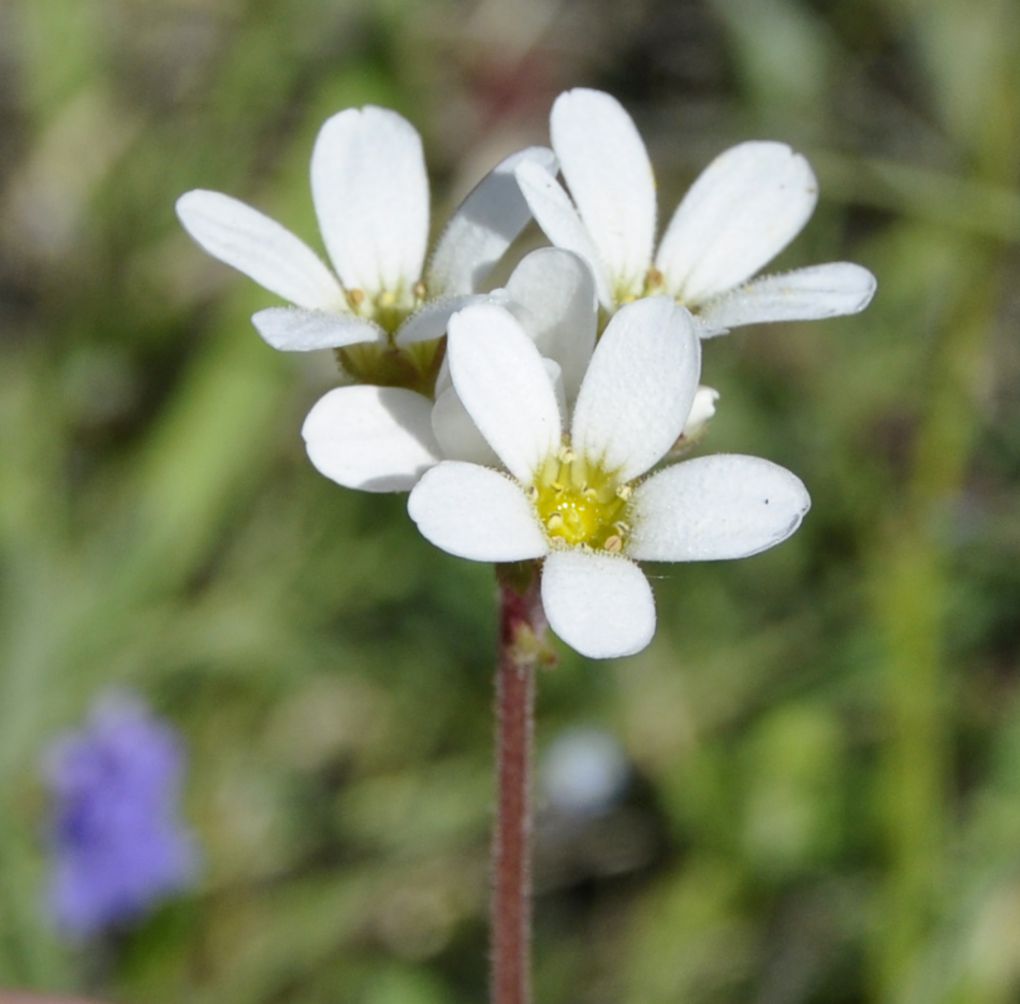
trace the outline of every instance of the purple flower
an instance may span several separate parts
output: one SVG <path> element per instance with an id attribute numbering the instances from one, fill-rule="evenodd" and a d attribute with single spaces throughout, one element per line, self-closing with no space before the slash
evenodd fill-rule
<path id="1" fill-rule="evenodd" d="M 177 735 L 170 726 L 154 717 L 141 700 L 125 694 L 108 695 L 96 704 L 85 727 L 56 740 L 47 757 L 47 778 L 55 803 L 51 837 L 54 856 L 50 895 L 51 909 L 59 926 L 73 937 L 86 937 L 139 917 L 158 901 L 187 886 L 195 875 L 196 856 L 193 838 L 179 820 L 179 796 L 185 758 Z"/>

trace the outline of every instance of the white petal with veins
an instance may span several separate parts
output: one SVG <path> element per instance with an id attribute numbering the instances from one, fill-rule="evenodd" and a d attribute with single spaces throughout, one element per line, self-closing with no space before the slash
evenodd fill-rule
<path id="1" fill-rule="evenodd" d="M 546 147 L 531 147 L 514 154 L 501 162 L 481 181 L 456 210 L 443 232 L 427 269 L 427 282 L 431 294 L 447 296 L 474 292 L 481 288 L 490 271 L 531 219 L 531 212 L 515 178 L 515 170 L 522 163 L 531 162 L 553 174 L 557 168 L 553 152 Z"/>
<path id="2" fill-rule="evenodd" d="M 743 283 L 788 245 L 808 220 L 817 202 L 817 183 L 808 162 L 785 144 L 773 142 L 747 142 L 729 149 L 716 158 L 697 179 L 677 209 L 665 233 L 656 258 L 656 266 L 664 274 L 667 290 L 692 307 Z"/>
<path id="3" fill-rule="evenodd" d="M 378 492 L 409 491 L 425 471 L 440 460 L 439 447 L 432 434 L 430 420 L 431 402 L 422 395 L 400 388 L 355 386 L 334 389 L 319 400 L 307 416 L 302 429 L 308 455 L 313 464 L 322 474 L 345 487 Z"/>
<path id="4" fill-rule="evenodd" d="M 600 302 L 608 309 L 616 305 L 610 277 L 589 232 L 566 192 L 551 173 L 532 163 L 524 163 L 516 169 L 516 179 L 536 221 L 553 245 L 575 253 L 588 263 L 594 277 Z"/>
<path id="5" fill-rule="evenodd" d="M 622 557 L 574 549 L 550 552 L 543 565 L 541 583 L 542 603 L 551 628 L 565 643 L 589 658 L 610 658 L 632 655 L 646 647 L 654 635 L 656 620 L 654 600 L 648 580 L 637 565 Z"/>
<path id="6" fill-rule="evenodd" d="M 533 339 L 542 355 L 558 362 L 562 370 L 564 387 L 568 401 L 573 402 L 594 349 L 597 323 L 597 302 L 592 274 L 585 261 L 573 253 L 557 248 L 541 248 L 524 257 L 509 278 L 506 289 L 511 301 L 507 305 Z"/>
<path id="7" fill-rule="evenodd" d="M 580 88 L 562 93 L 553 104 L 550 120 L 551 140 L 569 191 L 604 265 L 614 294 L 639 293 L 651 261 L 656 219 L 655 183 L 645 146 L 631 118 L 616 99 L 602 92 Z"/>
<path id="8" fill-rule="evenodd" d="M 429 191 L 420 136 L 411 124 L 395 112 L 373 106 L 345 110 L 329 118 L 319 132 L 313 152 L 311 170 L 313 199 L 322 234 L 334 266 L 348 290 L 360 289 L 371 297 L 383 291 L 407 292 L 421 277 L 429 225 Z"/>
<path id="9" fill-rule="evenodd" d="M 445 459 L 461 460 L 491 467 L 501 467 L 499 459 L 480 432 L 452 386 L 438 394 L 431 416 L 432 429 Z"/>
<path id="10" fill-rule="evenodd" d="M 700 372 L 700 346 L 690 314 L 667 297 L 651 297 L 627 305 L 614 315 L 596 348 L 579 393 L 573 417 L 571 442 L 576 453 L 598 463 L 626 483 L 643 473 L 663 457 L 679 437 L 692 406 Z"/>
<path id="11" fill-rule="evenodd" d="M 245 203 L 221 193 L 195 189 L 181 196 L 176 203 L 176 211 L 183 226 L 207 253 L 247 275 L 268 290 L 304 309 L 345 310 L 344 294 L 336 278 L 314 252 L 290 231 Z"/>
<path id="12" fill-rule="evenodd" d="M 488 303 L 469 307 L 453 316 L 450 322 L 447 349 L 453 383 L 462 402 L 482 434 L 510 472 L 524 484 L 530 483 L 538 465 L 559 447 L 562 427 L 558 403 L 543 360 L 534 344 L 514 317 L 503 308 Z"/>
<path id="13" fill-rule="evenodd" d="M 396 333 L 395 340 L 399 345 L 406 346 L 418 342 L 441 338 L 446 332 L 450 317 L 457 311 L 474 303 L 486 302 L 488 298 L 484 293 L 478 295 L 458 296 L 429 302 L 406 320 Z"/>
<path id="14" fill-rule="evenodd" d="M 381 329 L 373 323 L 349 314 L 340 314 L 289 308 L 268 308 L 253 315 L 252 321 L 262 338 L 275 349 L 287 351 L 309 351 L 327 348 L 339 348 L 366 342 L 382 343 L 385 337 Z"/>
<path id="15" fill-rule="evenodd" d="M 681 462 L 654 475 L 635 489 L 630 509 L 633 530 L 624 547 L 628 556 L 641 560 L 670 561 L 716 560 L 746 557 L 772 547 L 789 537 L 798 527 L 810 506 L 810 498 L 800 478 L 778 465 L 759 458 L 739 455 L 714 455 Z"/>
<path id="16" fill-rule="evenodd" d="M 712 329 L 736 327 L 742 325 L 778 321 L 811 320 L 857 313 L 870 303 L 876 287 L 875 277 L 866 269 L 853 263 L 829 263 L 756 279 L 734 290 L 707 302 L 699 311 L 701 321 Z"/>
<path id="17" fill-rule="evenodd" d="M 518 485 L 499 472 L 473 464 L 454 461 L 444 461 L 427 472 L 411 493 L 408 504 L 409 513 L 421 532 L 430 542 L 451 554 L 477 561 L 506 562 L 539 558 L 547 552 L 547 543 L 535 516 L 532 504 Z"/>

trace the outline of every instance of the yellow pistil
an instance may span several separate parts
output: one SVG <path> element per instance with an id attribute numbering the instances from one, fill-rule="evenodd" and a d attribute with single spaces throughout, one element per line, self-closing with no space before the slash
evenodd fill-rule
<path id="1" fill-rule="evenodd" d="M 619 483 L 615 476 L 601 467 L 575 455 L 567 446 L 545 461 L 532 487 L 532 497 L 539 517 L 554 546 L 560 543 L 616 553 L 621 551 L 630 528 L 625 519 L 627 504 L 632 490 L 628 485 Z"/>

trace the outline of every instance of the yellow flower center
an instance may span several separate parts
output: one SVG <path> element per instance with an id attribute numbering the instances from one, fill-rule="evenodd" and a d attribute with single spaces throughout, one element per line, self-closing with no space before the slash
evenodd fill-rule
<path id="1" fill-rule="evenodd" d="M 582 546 L 615 553 L 621 551 L 630 528 L 625 519 L 631 487 L 620 483 L 613 473 L 576 455 L 565 446 L 543 464 L 532 488 L 532 497 L 538 515 L 553 545 Z"/>
<path id="2" fill-rule="evenodd" d="M 394 335 L 406 318 L 420 308 L 428 299 L 428 289 L 422 281 L 409 288 L 402 286 L 395 290 L 384 290 L 371 297 L 361 289 L 353 288 L 345 290 L 348 305 L 352 313 L 359 317 L 376 322 L 389 336 Z"/>
<path id="3" fill-rule="evenodd" d="M 387 342 L 380 344 L 365 343 L 334 350 L 339 366 L 357 383 L 391 387 L 402 387 L 432 396 L 442 357 L 443 342 L 442 338 L 415 343 L 408 346 L 398 346 L 395 341 L 396 332 L 407 318 L 424 304 L 427 298 L 427 288 L 420 282 L 409 290 L 385 291 L 371 298 L 359 289 L 347 289 L 346 295 L 349 308 L 355 315 L 372 321 L 379 325 L 387 335 Z"/>
<path id="4" fill-rule="evenodd" d="M 628 282 L 619 282 L 612 291 L 614 305 L 608 310 L 603 306 L 599 306 L 597 337 L 600 338 L 615 312 L 622 307 L 643 298 L 660 295 L 667 295 L 665 275 L 657 268 L 651 265 L 642 278 Z M 673 297 L 679 306 L 685 306 L 681 296 Z"/>

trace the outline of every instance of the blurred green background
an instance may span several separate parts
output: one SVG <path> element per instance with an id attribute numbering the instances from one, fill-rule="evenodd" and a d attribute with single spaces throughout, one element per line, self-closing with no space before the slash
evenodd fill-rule
<path id="1" fill-rule="evenodd" d="M 173 199 L 193 186 L 225 190 L 259 206 L 319 247 L 306 174 L 316 129 L 331 112 L 368 101 L 400 109 L 423 131 L 438 222 L 499 155 L 546 137 L 548 107 L 558 91 L 581 83 L 613 91 L 638 121 L 656 165 L 664 215 L 713 155 L 744 138 L 784 139 L 808 155 L 821 180 L 820 208 L 779 267 L 847 258 L 878 275 L 879 295 L 863 316 L 741 331 L 705 346 L 704 379 L 723 394 L 702 450 L 756 453 L 788 466 L 807 482 L 815 504 L 801 531 L 779 549 L 746 561 L 654 569 L 661 630 L 646 653 L 619 663 L 587 663 L 569 653 L 540 679 L 538 741 L 541 755 L 572 727 L 591 726 L 613 740 L 629 765 L 630 784 L 602 814 L 576 815 L 543 795 L 537 831 L 536 998 L 546 1004 L 851 1004 L 1006 1004 L 1020 1000 L 1020 223 L 1020 7 L 1009 0 L 685 0 L 676 3 L 255 0 L 4 0 L 0 27 L 0 985 L 85 991 L 138 1004 L 475 1004 L 484 999 L 494 605 L 491 570 L 440 554 L 415 535 L 401 498 L 346 493 L 310 468 L 298 434 L 304 412 L 336 380 L 329 354 L 277 355 L 257 338 L 248 316 L 275 298 L 205 256 L 176 225 Z M 38 762 L 48 742 L 111 685 L 135 687 L 184 733 L 191 758 L 186 807 L 205 855 L 200 887 L 103 950 L 61 944 L 43 910 L 47 809 Z"/>

